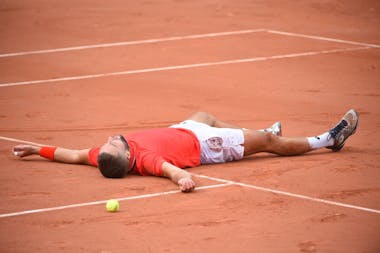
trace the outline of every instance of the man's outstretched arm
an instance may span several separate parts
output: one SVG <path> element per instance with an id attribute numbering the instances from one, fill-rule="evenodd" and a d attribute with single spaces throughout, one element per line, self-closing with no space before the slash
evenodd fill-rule
<path id="1" fill-rule="evenodd" d="M 172 180 L 174 183 L 178 184 L 181 191 L 184 192 L 190 192 L 194 190 L 195 186 L 195 182 L 191 179 L 191 174 L 180 168 L 174 165 L 167 162 L 164 162 L 162 166 L 163 175 L 168 178 Z"/>
<path id="2" fill-rule="evenodd" d="M 57 147 L 55 150 L 51 150 L 54 158 L 53 161 L 58 162 L 74 164 L 82 164 L 91 165 L 88 159 L 88 155 L 89 149 L 76 150 Z M 33 155 L 41 155 L 41 149 L 43 149 L 44 148 L 39 146 L 33 145 L 18 145 L 13 148 L 13 152 L 15 156 L 21 157 L 25 157 Z"/>

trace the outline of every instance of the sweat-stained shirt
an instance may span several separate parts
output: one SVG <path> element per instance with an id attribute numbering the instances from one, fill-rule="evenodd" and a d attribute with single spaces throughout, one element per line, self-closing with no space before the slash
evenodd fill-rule
<path id="1" fill-rule="evenodd" d="M 166 161 L 180 168 L 185 168 L 199 166 L 200 164 L 200 145 L 198 140 L 194 134 L 190 131 L 185 129 L 171 128 L 161 128 L 132 133 L 125 135 L 125 137 L 129 145 L 131 154 L 130 162 L 135 161 L 133 172 L 144 176 L 149 175 L 162 176 L 162 164 Z M 90 163 L 94 166 L 98 166 L 97 158 L 98 158 L 100 147 L 90 149 L 88 156 Z"/>

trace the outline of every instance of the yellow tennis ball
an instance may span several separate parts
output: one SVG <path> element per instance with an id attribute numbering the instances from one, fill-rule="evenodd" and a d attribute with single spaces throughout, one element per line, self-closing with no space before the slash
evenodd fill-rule
<path id="1" fill-rule="evenodd" d="M 106 204 L 106 210 L 109 212 L 117 212 L 119 209 L 119 204 L 118 200 L 108 200 Z"/>

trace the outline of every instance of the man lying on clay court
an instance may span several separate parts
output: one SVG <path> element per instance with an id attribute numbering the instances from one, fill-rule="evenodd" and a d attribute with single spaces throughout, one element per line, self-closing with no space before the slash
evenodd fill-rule
<path id="1" fill-rule="evenodd" d="M 334 151 L 339 151 L 344 146 L 346 139 L 356 131 L 359 119 L 358 114 L 355 110 L 351 109 L 344 116 L 337 125 L 327 132 L 314 137 L 304 137 L 290 138 L 281 136 L 281 126 L 279 122 L 275 123 L 271 128 L 256 131 L 237 127 L 221 121 L 208 113 L 200 112 L 193 114 L 189 119 L 168 128 L 161 128 L 132 133 L 125 136 L 119 135 L 109 137 L 106 143 L 100 147 L 80 150 L 74 150 L 56 147 L 25 145 L 18 145 L 14 147 L 13 151 L 16 156 L 23 157 L 34 155 L 38 155 L 57 162 L 97 166 L 104 177 L 113 178 L 120 178 L 132 173 L 167 177 L 177 184 L 182 192 L 190 192 L 196 187 L 190 173 L 186 172 L 183 168 L 194 167 L 203 164 L 222 163 L 240 159 L 258 152 L 268 152 L 280 155 L 299 155 L 317 149 L 325 147 Z"/>

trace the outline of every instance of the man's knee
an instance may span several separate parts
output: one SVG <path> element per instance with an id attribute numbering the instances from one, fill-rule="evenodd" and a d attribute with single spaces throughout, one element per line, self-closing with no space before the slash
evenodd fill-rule
<path id="1" fill-rule="evenodd" d="M 266 151 L 271 150 L 272 150 L 275 145 L 279 145 L 278 144 L 279 137 L 269 132 L 264 132 L 264 144 Z"/>
<path id="2" fill-rule="evenodd" d="M 245 141 L 244 145 L 246 153 L 245 155 L 248 155 L 261 152 L 266 152 L 272 150 L 274 146 L 278 144 L 278 136 L 273 135 L 272 133 L 250 130 L 245 130 L 244 133 Z"/>
<path id="3" fill-rule="evenodd" d="M 214 125 L 215 119 L 212 115 L 206 112 L 197 112 L 190 116 L 189 120 L 193 120 L 199 122 L 212 126 Z"/>

